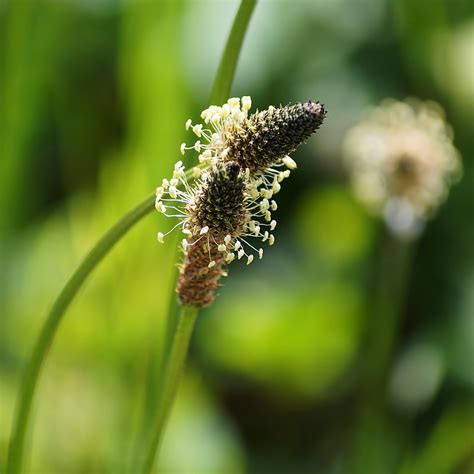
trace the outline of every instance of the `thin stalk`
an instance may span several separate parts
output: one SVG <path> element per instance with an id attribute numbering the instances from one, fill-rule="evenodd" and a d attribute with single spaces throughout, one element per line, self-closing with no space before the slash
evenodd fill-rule
<path id="1" fill-rule="evenodd" d="M 412 261 L 414 245 L 412 240 L 404 240 L 393 235 L 384 228 L 381 233 L 376 265 L 373 272 L 370 293 L 371 308 L 365 339 L 364 381 L 363 388 L 369 393 L 379 392 L 384 389 L 387 382 L 388 369 L 390 364 L 400 328 L 402 323 L 407 287 Z"/>
<path id="2" fill-rule="evenodd" d="M 369 291 L 370 306 L 365 337 L 362 367 L 363 371 L 361 378 L 357 417 L 357 430 L 355 444 L 354 472 L 368 474 L 380 472 L 381 466 L 396 462 L 396 454 L 392 452 L 390 460 L 387 453 L 383 451 L 384 444 L 390 435 L 390 420 L 388 416 L 386 403 L 387 385 L 392 360 L 403 318 L 408 280 L 411 268 L 414 248 L 413 242 L 394 237 L 384 226 L 379 239 L 379 246 L 374 264 Z"/>
<path id="3" fill-rule="evenodd" d="M 216 75 L 210 97 L 210 103 L 220 105 L 226 100 L 229 95 L 234 77 L 239 55 L 241 50 L 243 41 L 248 27 L 249 22 L 256 4 L 256 0 L 242 0 L 233 23 Z"/>
<path id="4" fill-rule="evenodd" d="M 182 306 L 180 312 L 163 379 L 163 384 L 161 392 L 150 447 L 143 466 L 142 473 L 147 474 L 151 473 L 162 438 L 167 419 L 173 403 L 178 387 L 186 357 L 188 351 L 189 343 L 198 312 L 198 308 L 191 306 Z"/>
<path id="5" fill-rule="evenodd" d="M 37 340 L 27 364 L 21 383 L 16 415 L 14 421 L 10 442 L 7 465 L 7 473 L 14 474 L 21 472 L 24 454 L 25 443 L 32 404 L 38 381 L 46 356 L 65 312 L 85 280 L 93 270 L 118 241 L 140 220 L 154 209 L 155 194 L 150 195 L 128 212 L 99 240 L 82 261 L 65 285 L 56 299 L 49 312 L 45 323 Z"/>

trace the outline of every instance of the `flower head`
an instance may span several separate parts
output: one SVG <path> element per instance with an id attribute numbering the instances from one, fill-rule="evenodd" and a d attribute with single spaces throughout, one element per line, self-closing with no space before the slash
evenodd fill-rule
<path id="1" fill-rule="evenodd" d="M 249 168 L 251 175 L 264 172 L 266 168 L 279 162 L 292 152 L 315 132 L 323 122 L 326 112 L 323 105 L 318 102 L 309 101 L 305 103 L 276 107 L 271 106 L 266 110 L 247 116 L 251 106 L 251 98 L 245 95 L 241 100 L 237 98 L 232 98 L 225 104 L 220 107 L 212 106 L 205 110 L 201 114 L 205 124 L 193 124 L 191 120 L 187 120 L 186 127 L 194 132 L 199 139 L 192 147 L 182 143 L 181 149 L 183 153 L 190 148 L 200 152 L 199 162 L 214 162 L 218 160 L 234 160 L 243 168 Z"/>
<path id="2" fill-rule="evenodd" d="M 181 304 L 203 306 L 212 302 L 220 277 L 227 275 L 226 266 L 234 260 L 243 259 L 249 264 L 257 257 L 264 257 L 259 241 L 273 245 L 275 238 L 272 233 L 277 224 L 271 213 L 278 208 L 274 196 L 281 190 L 281 183 L 297 165 L 287 154 L 292 151 L 318 127 L 324 116 L 324 109 L 317 103 L 312 102 L 263 111 L 248 117 L 251 101 L 250 97 L 229 99 L 222 107 L 212 106 L 202 112 L 205 125 L 186 121 L 186 128 L 191 129 L 199 138 L 191 148 L 181 144 L 181 152 L 194 148 L 199 154 L 200 164 L 187 174 L 181 160 L 175 164 L 173 175 L 170 180 L 165 179 L 157 189 L 155 206 L 158 211 L 170 217 L 175 217 L 180 220 L 171 231 L 179 226 L 186 237 L 180 242 L 184 257 L 177 288 Z M 160 232 L 157 239 L 162 243 L 166 235 Z"/>
<path id="3" fill-rule="evenodd" d="M 370 111 L 367 117 L 349 131 L 344 142 L 345 161 L 350 171 L 354 190 L 357 196 L 374 212 L 384 215 L 388 225 L 395 233 L 403 235 L 416 234 L 425 220 L 431 216 L 446 196 L 451 182 L 459 175 L 460 167 L 459 155 L 452 143 L 452 134 L 439 106 L 429 102 L 409 101 L 400 102 L 388 100 Z"/>

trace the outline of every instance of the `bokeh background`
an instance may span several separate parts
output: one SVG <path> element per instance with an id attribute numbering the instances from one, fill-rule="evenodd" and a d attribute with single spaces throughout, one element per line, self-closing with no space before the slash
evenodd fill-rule
<path id="1" fill-rule="evenodd" d="M 266 250 L 265 258 L 248 267 L 235 263 L 213 307 L 201 312 L 191 346 L 190 357 L 160 459 L 162 473 L 331 473 L 472 474 L 474 467 L 474 14 L 471 0 L 266 0 L 258 3 L 247 34 L 232 91 L 234 95 L 251 95 L 255 107 L 319 98 L 329 110 L 325 124 L 295 156 L 300 166 L 279 194 L 277 244 Z M 238 4 L 234 1 L 4 0 L 0 2 L 0 466 L 3 470 L 20 376 L 47 311 L 63 283 L 98 237 L 127 210 L 155 188 L 179 158 L 179 144 L 187 139 L 184 123 L 205 108 L 219 59 Z M 27 473 L 132 473 L 144 450 L 160 384 L 160 371 L 173 276 L 172 245 L 156 243 L 156 232 L 171 225 L 154 212 L 125 237 L 92 275 L 69 310 L 52 347 L 36 399 Z M 411 249 L 391 352 L 383 369 L 383 383 L 367 385 L 366 369 L 382 356 L 365 339 L 385 330 L 384 311 L 373 311 L 373 275 L 390 275 L 397 259 L 381 262 L 384 230 L 353 198 L 341 160 L 341 142 L 346 130 L 370 107 L 386 97 L 402 99 L 411 96 L 436 100 L 444 107 L 464 162 L 464 174 L 437 215 Z"/>

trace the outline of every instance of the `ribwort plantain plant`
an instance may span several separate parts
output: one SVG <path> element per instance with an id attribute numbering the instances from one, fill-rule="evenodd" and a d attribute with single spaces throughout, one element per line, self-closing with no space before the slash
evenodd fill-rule
<path id="1" fill-rule="evenodd" d="M 165 372 L 155 427 L 142 473 L 151 472 L 166 422 L 177 388 L 198 308 L 209 305 L 214 299 L 214 291 L 219 285 L 220 278 L 228 273 L 227 267 L 234 261 L 245 257 L 248 266 L 257 255 L 261 260 L 264 248 L 250 242 L 255 240 L 273 245 L 275 239 L 272 233 L 277 224 L 271 213 L 277 209 L 275 195 L 281 190 L 281 184 L 297 166 L 295 161 L 287 154 L 297 149 L 322 123 L 326 114 L 324 106 L 317 102 L 275 107 L 247 116 L 251 106 L 251 97 L 245 96 L 241 99 L 233 97 L 221 106 L 212 105 L 201 113 L 204 124 L 187 121 L 186 128 L 191 129 L 199 139 L 191 147 L 181 144 L 181 154 L 193 149 L 198 155 L 198 164 L 187 174 L 181 161 L 176 162 L 171 179 L 164 179 L 156 191 L 155 206 L 158 211 L 169 217 L 178 219 L 178 223 L 166 234 L 159 232 L 157 236 L 159 242 L 164 243 L 165 237 L 179 227 L 184 235 L 180 245 L 183 257 L 176 289 L 182 309 Z"/>
<path id="2" fill-rule="evenodd" d="M 171 180 L 164 179 L 156 191 L 155 207 L 160 213 L 180 220 L 168 234 L 179 227 L 185 236 L 180 243 L 184 254 L 177 291 L 182 304 L 200 307 L 211 303 L 220 276 L 227 274 L 225 267 L 236 259 L 245 258 L 248 265 L 252 263 L 255 257 L 263 258 L 263 248 L 250 242 L 257 240 L 273 245 L 275 238 L 272 232 L 278 223 L 271 215 L 278 207 L 274 196 L 280 191 L 282 181 L 289 177 L 291 170 L 296 169 L 296 162 L 286 154 L 293 151 L 321 125 L 326 113 L 324 107 L 316 101 L 276 108 L 271 106 L 266 110 L 247 117 L 251 104 L 250 96 L 244 96 L 241 107 L 239 98 L 232 98 L 220 107 L 212 106 L 201 113 L 204 124 L 193 125 L 191 119 L 186 122 L 186 129 L 192 128 L 199 139 L 191 148 L 182 143 L 180 151 L 193 150 L 199 153 L 200 167 L 192 168 L 191 175 L 195 178 L 191 184 L 187 179 L 184 166 L 180 160 L 175 165 Z M 158 232 L 158 239 L 162 244 L 166 235 Z"/>

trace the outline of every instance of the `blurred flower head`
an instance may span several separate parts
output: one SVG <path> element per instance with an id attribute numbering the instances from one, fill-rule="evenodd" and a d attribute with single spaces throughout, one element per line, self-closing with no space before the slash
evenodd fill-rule
<path id="1" fill-rule="evenodd" d="M 386 100 L 368 112 L 367 116 L 347 132 L 343 145 L 345 162 L 350 172 L 353 187 L 356 195 L 372 211 L 383 216 L 388 226 L 395 234 L 412 238 L 421 231 L 423 224 L 436 210 L 446 197 L 451 183 L 460 175 L 461 165 L 458 152 L 452 142 L 452 130 L 445 121 L 443 111 L 438 104 L 411 99 L 403 102 Z"/>
<path id="2" fill-rule="evenodd" d="M 266 110 L 247 117 L 251 104 L 250 96 L 231 98 L 222 106 L 212 106 L 202 112 L 204 124 L 193 124 L 191 120 L 186 121 L 186 128 L 191 129 L 200 139 L 191 147 L 181 144 L 181 152 L 192 149 L 199 153 L 199 164 L 187 174 L 181 161 L 177 162 L 171 180 L 164 179 L 156 191 L 155 208 L 166 216 L 180 219 L 173 229 L 180 227 L 185 236 L 181 242 L 184 258 L 177 289 L 181 302 L 186 305 L 203 306 L 212 302 L 220 277 L 227 275 L 225 267 L 236 259 L 246 258 L 247 265 L 253 262 L 254 256 L 263 257 L 263 250 L 259 243 L 251 244 L 251 238 L 273 245 L 275 238 L 272 232 L 278 223 L 272 217 L 272 212 L 278 208 L 274 196 L 281 190 L 281 183 L 296 166 L 296 162 L 286 154 L 292 152 L 319 127 L 325 117 L 325 110 L 319 103 L 310 101 L 305 103 L 276 108 L 271 106 Z M 158 232 L 158 241 L 163 242 L 166 234 Z"/>

